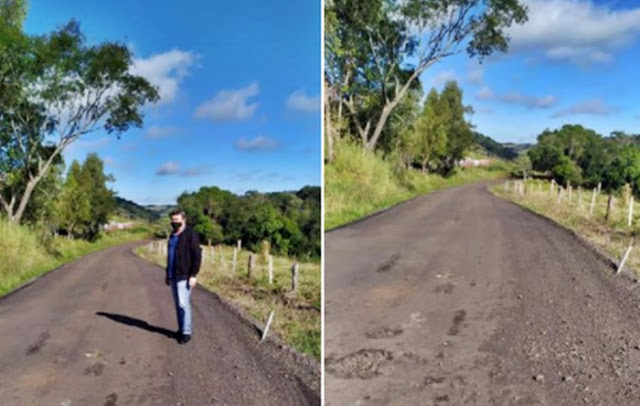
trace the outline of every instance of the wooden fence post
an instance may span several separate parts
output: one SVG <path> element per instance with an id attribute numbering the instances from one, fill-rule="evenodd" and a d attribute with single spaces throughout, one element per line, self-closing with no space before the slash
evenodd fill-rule
<path id="1" fill-rule="evenodd" d="M 612 202 L 613 196 L 610 194 L 608 198 L 606 212 L 605 217 L 605 221 L 608 221 L 612 206 Z"/>
<path id="2" fill-rule="evenodd" d="M 273 259 L 272 255 L 269 255 L 268 265 L 269 279 L 269 284 L 272 285 L 273 283 Z"/>
<path id="3" fill-rule="evenodd" d="M 292 266 L 291 270 L 292 274 L 292 287 L 291 291 L 295 293 L 296 291 L 297 293 L 298 284 L 299 268 L 299 264 L 295 262 Z"/>
<path id="4" fill-rule="evenodd" d="M 252 274 L 255 264 L 255 258 L 253 254 L 249 254 L 248 263 L 248 270 L 247 274 L 248 278 L 251 278 Z"/>
<path id="5" fill-rule="evenodd" d="M 243 240 L 239 239 L 237 241 L 237 250 L 240 251 L 241 251 L 242 247 L 242 241 Z"/>
<path id="6" fill-rule="evenodd" d="M 563 195 L 563 189 L 560 185 L 558 188 L 559 191 L 558 194 L 556 201 L 556 203 L 557 203 L 561 202 Z"/>
<path id="7" fill-rule="evenodd" d="M 601 192 L 601 188 L 602 184 L 600 181 L 597 186 L 597 194 L 600 194 Z"/>
<path id="8" fill-rule="evenodd" d="M 237 253 L 238 251 L 236 247 L 234 247 L 233 250 L 232 267 L 232 271 L 235 275 L 236 270 L 237 260 Z"/>

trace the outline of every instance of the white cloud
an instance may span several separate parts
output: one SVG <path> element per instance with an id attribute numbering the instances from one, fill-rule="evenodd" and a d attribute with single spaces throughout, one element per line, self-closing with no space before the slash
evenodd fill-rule
<path id="1" fill-rule="evenodd" d="M 483 114 L 488 115 L 493 113 L 493 109 L 491 107 L 483 106 L 476 106 L 478 107 L 474 107 L 474 112 L 481 114 Z"/>
<path id="2" fill-rule="evenodd" d="M 249 99 L 255 97 L 259 92 L 258 84 L 255 82 L 246 87 L 235 90 L 221 90 L 211 99 L 201 104 L 196 110 L 194 114 L 196 118 L 208 118 L 214 121 L 232 121 L 245 120 L 251 118 L 258 107 L 258 103 L 250 103 Z"/>
<path id="3" fill-rule="evenodd" d="M 210 164 L 199 165 L 184 169 L 180 169 L 180 164 L 174 161 L 168 161 L 157 168 L 155 174 L 158 176 L 162 176 L 179 175 L 185 177 L 193 177 L 202 175 L 210 173 L 213 170 L 214 166 Z"/>
<path id="4" fill-rule="evenodd" d="M 259 136 L 253 139 L 242 138 L 237 141 L 235 145 L 237 149 L 245 151 L 270 150 L 277 148 L 279 145 L 278 141 L 272 139 L 265 136 Z"/>
<path id="5" fill-rule="evenodd" d="M 483 85 L 484 83 L 484 68 L 481 66 L 477 65 L 470 68 L 467 74 L 467 81 L 469 84 L 476 85 Z"/>
<path id="6" fill-rule="evenodd" d="M 111 138 L 107 136 L 99 138 L 90 140 L 86 140 L 81 138 L 77 140 L 72 143 L 67 147 L 65 152 L 68 154 L 84 151 L 92 152 L 96 150 L 104 147 L 110 144 Z"/>
<path id="7" fill-rule="evenodd" d="M 529 7 L 529 21 L 522 25 L 514 25 L 506 31 L 511 38 L 510 47 L 513 51 L 532 51 L 538 53 L 551 60 L 567 61 L 582 65 L 607 62 L 611 61 L 613 53 L 634 41 L 640 32 L 640 8 L 621 10 L 614 10 L 605 5 L 598 5 L 590 1 L 562 0 L 526 0 L 525 4 Z"/>
<path id="8" fill-rule="evenodd" d="M 434 78 L 432 82 L 434 87 L 439 87 L 446 84 L 449 81 L 455 81 L 457 80 L 457 76 L 454 70 L 447 70 L 447 71 L 443 71 L 437 74 Z"/>
<path id="9" fill-rule="evenodd" d="M 553 118 L 558 118 L 573 115 L 598 115 L 605 116 L 618 111 L 618 108 L 609 105 L 601 99 L 590 99 L 573 105 L 566 109 L 560 110 L 552 115 Z"/>
<path id="10" fill-rule="evenodd" d="M 179 164 L 173 161 L 170 161 L 163 164 L 156 170 L 155 174 L 159 176 L 173 175 L 178 173 L 180 169 Z"/>
<path id="11" fill-rule="evenodd" d="M 311 96 L 307 95 L 305 89 L 299 89 L 290 94 L 286 102 L 286 106 L 288 110 L 294 111 L 298 111 L 314 113 L 320 113 L 320 95 L 316 96 Z"/>
<path id="12" fill-rule="evenodd" d="M 175 49 L 164 53 L 152 55 L 147 58 L 134 58 L 131 73 L 145 77 L 149 82 L 158 87 L 160 96 L 159 104 L 166 104 L 175 100 L 179 92 L 180 85 L 184 78 L 189 75 L 191 69 L 197 62 L 198 56 L 192 52 Z"/>
<path id="13" fill-rule="evenodd" d="M 530 109 L 539 108 L 549 108 L 556 104 L 557 100 L 555 96 L 550 95 L 542 97 L 538 97 L 521 94 L 522 93 L 512 92 L 500 94 L 496 94 L 489 88 L 485 86 L 476 94 L 476 98 L 482 100 L 493 100 L 508 104 L 522 105 L 523 106 Z"/>
<path id="14" fill-rule="evenodd" d="M 214 166 L 209 164 L 202 164 L 204 165 L 200 165 L 189 168 L 186 169 L 181 172 L 180 175 L 186 177 L 193 177 L 208 174 L 213 170 Z"/>
<path id="15" fill-rule="evenodd" d="M 178 133 L 178 129 L 174 127 L 151 126 L 145 134 L 146 138 L 156 139 L 167 138 L 172 136 Z"/>

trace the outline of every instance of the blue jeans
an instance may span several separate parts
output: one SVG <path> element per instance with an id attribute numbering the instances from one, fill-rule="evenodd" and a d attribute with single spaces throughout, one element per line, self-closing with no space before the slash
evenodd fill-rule
<path id="1" fill-rule="evenodd" d="M 188 280 L 186 280 L 171 281 L 172 294 L 176 310 L 179 329 L 184 335 L 192 335 L 192 321 L 190 300 L 191 290 L 188 285 Z"/>

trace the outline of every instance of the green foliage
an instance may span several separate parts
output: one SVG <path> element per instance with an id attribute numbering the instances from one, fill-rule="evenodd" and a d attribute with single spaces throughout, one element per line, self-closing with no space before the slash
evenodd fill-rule
<path id="1" fill-rule="evenodd" d="M 615 132 L 609 137 L 604 138 L 593 130 L 587 129 L 579 125 L 565 125 L 561 128 L 553 131 L 545 130 L 538 138 L 538 143 L 528 153 L 534 170 L 548 173 L 561 184 L 568 182 L 594 188 L 600 181 L 604 189 L 610 191 L 618 191 L 625 183 L 629 183 L 636 192 L 640 187 L 640 137 L 636 135 L 628 135 L 621 132 Z"/>
<path id="2" fill-rule="evenodd" d="M 178 206 L 185 211 L 188 221 L 200 235 L 204 243 L 210 239 L 213 244 L 223 243 L 232 245 L 240 238 L 248 249 L 258 252 L 263 242 L 267 240 L 273 252 L 279 255 L 292 256 L 305 259 L 318 259 L 320 255 L 321 232 L 320 221 L 320 188 L 308 186 L 297 192 L 280 192 L 264 194 L 250 191 L 241 197 L 215 187 L 204 187 L 193 193 L 183 193 L 178 199 Z"/>
<path id="3" fill-rule="evenodd" d="M 60 163 L 60 157 L 65 148 L 85 134 L 101 130 L 118 135 L 134 126 L 141 127 L 143 119 L 142 106 L 158 100 L 158 91 L 146 79 L 131 74 L 132 56 L 126 45 L 109 42 L 88 46 L 77 22 L 72 21 L 52 33 L 40 36 L 29 36 L 10 26 L 0 25 L 0 142 L 0 205 L 11 221 L 21 222 L 36 187 L 54 166 Z"/>
<path id="4" fill-rule="evenodd" d="M 478 132 L 474 132 L 475 144 L 484 150 L 486 154 L 500 158 L 506 160 L 513 160 L 517 158 L 519 154 L 515 147 L 507 145 L 497 142 L 491 138 L 484 135 Z"/>
<path id="5" fill-rule="evenodd" d="M 0 297 L 32 279 L 54 269 L 65 263 L 76 259 L 91 252 L 111 246 L 127 242 L 145 239 L 149 237 L 149 230 L 145 227 L 140 227 L 130 230 L 119 231 L 114 233 L 102 235 L 94 242 L 90 242 L 83 240 L 70 240 L 64 237 L 54 237 L 46 230 L 40 228 L 15 224 L 0 217 Z"/>
<path id="6" fill-rule="evenodd" d="M 120 216 L 125 217 L 131 219 L 141 219 L 152 222 L 156 220 L 160 217 L 158 213 L 152 211 L 145 207 L 141 206 L 134 202 L 120 197 L 116 196 L 117 214 Z"/>
<path id="7" fill-rule="evenodd" d="M 424 174 L 417 171 L 400 167 L 388 157 L 383 157 L 381 153 L 364 150 L 357 144 L 343 140 L 336 144 L 336 160 L 325 167 L 325 226 L 327 230 L 350 222 L 372 213 L 421 194 L 452 186 L 508 176 L 507 168 L 498 161 L 492 167 L 461 169 L 447 178 L 434 174 Z"/>
<path id="8" fill-rule="evenodd" d="M 21 29 L 24 20 L 26 16 L 27 8 L 28 4 L 27 0 L 0 0 L 0 26 L 9 27 L 17 29 Z"/>
<path id="9" fill-rule="evenodd" d="M 325 67 L 330 90 L 330 116 L 341 118 L 336 113 L 344 107 L 349 112 L 347 134 L 353 134 L 368 149 L 379 148 L 378 143 L 393 145 L 386 131 L 398 117 L 404 117 L 402 100 L 413 91 L 420 89 L 419 77 L 422 72 L 437 61 L 462 51 L 461 47 L 465 45 L 469 56 L 481 59 L 495 52 L 506 52 L 508 40 L 504 30 L 513 24 L 525 23 L 527 16 L 526 7 L 517 0 L 434 1 L 414 0 L 334 0 L 325 3 Z M 465 137 L 455 137 L 449 140 L 449 149 L 454 150 L 463 146 L 457 144 Z"/>
<path id="10" fill-rule="evenodd" d="M 102 225 L 107 223 L 110 215 L 115 211 L 116 203 L 114 193 L 108 189 L 106 183 L 111 180 L 110 176 L 104 174 L 103 161 L 94 153 L 87 155 L 85 162 L 81 165 L 75 160 L 72 164 L 59 197 L 57 210 L 58 216 L 57 226 L 66 230 L 68 234 L 75 237 L 81 236 L 89 240 L 97 239 Z"/>

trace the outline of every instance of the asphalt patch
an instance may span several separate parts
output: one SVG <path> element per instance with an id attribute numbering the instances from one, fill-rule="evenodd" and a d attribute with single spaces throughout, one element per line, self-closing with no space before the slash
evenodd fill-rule
<path id="1" fill-rule="evenodd" d="M 382 273 L 387 272 L 393 269 L 396 265 L 400 257 L 399 253 L 395 253 L 384 263 L 380 266 L 377 270 L 378 273 Z"/>
<path id="2" fill-rule="evenodd" d="M 466 317 L 466 311 L 464 310 L 460 310 L 455 313 L 452 323 L 453 323 L 448 332 L 448 335 L 452 336 L 456 336 L 460 331 L 461 326 L 464 321 Z"/>
<path id="3" fill-rule="evenodd" d="M 328 358 L 325 361 L 325 367 L 326 371 L 335 376 L 348 379 L 370 379 L 380 374 L 379 369 L 393 359 L 391 352 L 379 349 L 362 349 L 338 359 Z"/>

